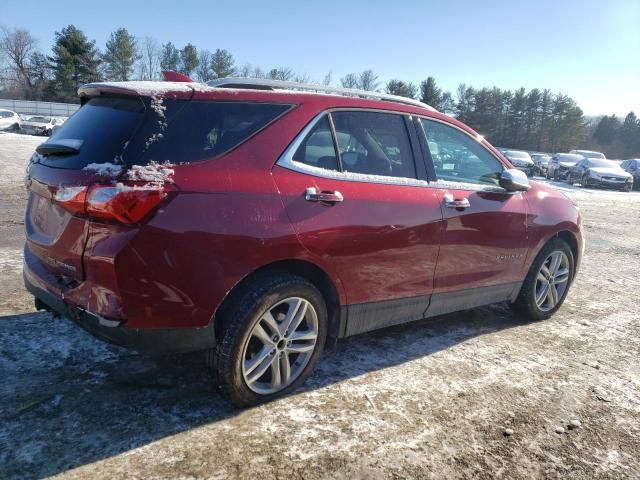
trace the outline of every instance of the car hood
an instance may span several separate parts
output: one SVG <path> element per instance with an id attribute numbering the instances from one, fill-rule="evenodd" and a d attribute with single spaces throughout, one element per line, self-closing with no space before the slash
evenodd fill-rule
<path id="1" fill-rule="evenodd" d="M 571 168 L 575 166 L 577 162 L 559 162 L 559 165 L 566 168 Z"/>
<path id="2" fill-rule="evenodd" d="M 593 167 L 588 170 L 597 173 L 601 175 L 613 175 L 625 177 L 630 177 L 631 175 L 623 170 L 615 168 L 603 167 Z"/>

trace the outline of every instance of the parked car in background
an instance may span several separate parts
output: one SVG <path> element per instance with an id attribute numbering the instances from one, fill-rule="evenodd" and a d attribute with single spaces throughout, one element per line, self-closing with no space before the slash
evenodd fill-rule
<path id="1" fill-rule="evenodd" d="M 52 130 L 52 134 L 56 132 L 64 123 L 68 118 L 69 117 L 55 117 L 56 121 L 57 121 L 55 125 L 53 126 Z"/>
<path id="2" fill-rule="evenodd" d="M 633 176 L 633 188 L 640 188 L 640 159 L 630 159 L 622 161 L 621 168 Z"/>
<path id="3" fill-rule="evenodd" d="M 32 155 L 25 180 L 29 195 L 25 217 L 24 280 L 27 288 L 36 298 L 36 308 L 59 312 L 102 339 L 134 349 L 159 353 L 203 350 L 221 391 L 238 406 L 262 403 L 297 388 L 312 372 L 327 341 L 486 304 L 506 301 L 530 319 L 547 319 L 560 308 L 575 277 L 583 252 L 582 218 L 576 207 L 563 193 L 543 183 L 531 182 L 470 127 L 415 100 L 378 93 L 298 84 L 314 93 L 293 90 L 293 83 L 262 79 L 224 78 L 205 85 L 168 82 L 94 83 L 79 88 L 83 106 Z"/>
<path id="4" fill-rule="evenodd" d="M 17 131 L 22 120 L 19 114 L 13 111 L 4 109 L 0 109 L 0 130 Z"/>
<path id="5" fill-rule="evenodd" d="M 579 155 L 581 155 L 586 158 L 602 159 L 606 159 L 606 157 L 603 153 L 595 151 L 585 150 L 572 150 L 568 153 Z"/>
<path id="6" fill-rule="evenodd" d="M 596 158 L 586 158 L 581 160 L 571 169 L 567 175 L 568 184 L 579 183 L 584 187 L 589 187 L 596 186 L 608 188 L 612 188 L 624 191 L 631 191 L 633 186 L 633 176 L 621 168 L 619 164 L 611 160 Z"/>
<path id="7" fill-rule="evenodd" d="M 546 176 L 546 174 L 550 160 L 551 160 L 551 155 L 540 153 L 532 153 L 531 156 L 532 161 L 534 162 L 535 168 L 534 170 L 536 175 L 542 176 Z"/>
<path id="8" fill-rule="evenodd" d="M 568 173 L 579 161 L 584 159 L 585 157 L 579 154 L 561 153 L 553 155 L 547 167 L 546 178 L 555 180 L 557 181 L 566 179 Z"/>
<path id="9" fill-rule="evenodd" d="M 64 123 L 55 117 L 45 116 L 32 116 L 27 120 L 20 122 L 20 131 L 25 134 L 36 135 L 50 136 L 56 126 Z"/>
<path id="10" fill-rule="evenodd" d="M 533 176 L 535 168 L 534 162 L 532 161 L 531 157 L 528 153 L 524 151 L 514 150 L 503 150 L 502 152 L 504 156 L 508 159 L 515 168 L 519 170 L 524 172 L 528 176 Z"/>

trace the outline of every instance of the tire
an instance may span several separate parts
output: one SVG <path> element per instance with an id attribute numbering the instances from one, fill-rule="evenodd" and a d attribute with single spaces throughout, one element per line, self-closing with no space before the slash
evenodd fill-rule
<path id="1" fill-rule="evenodd" d="M 326 340 L 328 320 L 326 304 L 320 291 L 311 283 L 299 276 L 281 273 L 273 273 L 257 277 L 238 292 L 219 314 L 221 324 L 217 332 L 217 346 L 206 352 L 206 362 L 212 370 L 219 389 L 230 402 L 239 407 L 247 407 L 270 401 L 296 389 L 312 374 L 318 362 Z M 301 308 L 306 305 L 304 316 L 293 332 L 275 331 L 274 327 L 281 328 L 299 299 Z M 291 334 L 308 337 L 315 327 L 316 336 L 312 351 L 296 353 L 288 349 L 308 349 L 313 340 L 294 340 Z M 286 370 L 284 361 L 289 365 L 290 380 L 285 381 Z M 263 317 L 269 312 L 276 323 L 268 322 Z M 275 371 L 283 385 L 274 386 Z M 263 361 L 250 361 L 261 357 Z M 272 343 L 265 343 L 265 338 Z"/>
<path id="2" fill-rule="evenodd" d="M 553 238 L 541 250 L 534 261 L 524 281 L 518 296 L 512 306 L 516 310 L 535 321 L 547 319 L 553 315 L 562 305 L 570 288 L 574 274 L 575 263 L 572 251 L 566 242 L 558 238 Z M 553 296 L 550 290 L 542 303 L 536 302 L 538 293 L 542 291 L 538 274 L 541 273 L 542 266 L 548 267 L 551 256 L 556 254 L 560 257 L 560 265 L 557 271 L 556 295 L 556 301 L 551 305 Z M 560 282 L 561 278 L 566 278 L 565 282 Z M 559 293 L 559 286 L 564 286 Z M 547 267 L 547 272 L 551 270 Z M 551 295 L 551 299 L 546 298 Z"/>
<path id="3" fill-rule="evenodd" d="M 560 180 L 557 169 L 555 172 L 554 170 L 553 179 L 554 181 L 558 181 Z"/>
<path id="4" fill-rule="evenodd" d="M 583 188 L 587 188 L 589 186 L 589 182 L 587 176 L 585 175 L 582 177 L 581 184 Z"/>
<path id="5" fill-rule="evenodd" d="M 569 185 L 573 185 L 575 183 L 572 180 L 571 174 L 568 174 L 566 180 L 566 181 Z"/>
<path id="6" fill-rule="evenodd" d="M 633 184 L 628 184 L 630 185 L 625 185 L 625 187 L 620 191 L 628 193 L 632 191 L 633 187 Z"/>

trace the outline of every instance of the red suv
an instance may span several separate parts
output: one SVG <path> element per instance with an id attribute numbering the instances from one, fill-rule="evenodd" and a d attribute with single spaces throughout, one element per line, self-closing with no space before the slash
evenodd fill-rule
<path id="1" fill-rule="evenodd" d="M 242 79 L 227 79 L 208 85 L 174 82 L 94 83 L 80 88 L 82 108 L 33 153 L 26 180 L 29 194 L 25 223 L 24 280 L 38 307 L 60 313 L 103 340 L 142 351 L 159 352 L 204 350 L 221 390 L 237 405 L 256 404 L 298 387 L 313 371 L 326 342 L 371 330 L 506 300 L 533 319 L 549 318 L 561 305 L 577 270 L 583 248 L 580 215 L 571 201 L 556 189 L 530 182 L 482 137 L 463 124 L 421 103 L 389 95 L 305 86 L 325 93 L 291 90 L 304 85 Z"/>

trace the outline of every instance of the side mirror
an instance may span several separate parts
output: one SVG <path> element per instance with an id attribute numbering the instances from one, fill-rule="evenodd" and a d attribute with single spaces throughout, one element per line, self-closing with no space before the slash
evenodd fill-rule
<path id="1" fill-rule="evenodd" d="M 510 192 L 527 191 L 531 188 L 529 181 L 525 173 L 519 170 L 515 169 L 508 169 L 504 170 L 500 176 L 499 185 L 506 190 Z"/>

